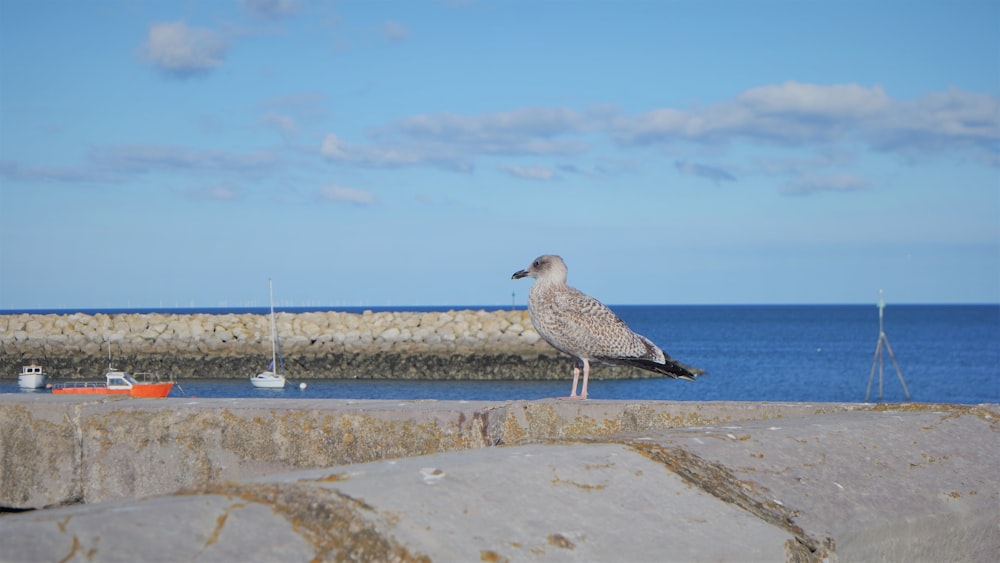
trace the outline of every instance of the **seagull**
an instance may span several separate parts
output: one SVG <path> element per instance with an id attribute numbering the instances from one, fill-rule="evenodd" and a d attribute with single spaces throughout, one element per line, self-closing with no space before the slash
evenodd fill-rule
<path id="1" fill-rule="evenodd" d="M 586 399 L 589 374 L 591 362 L 633 366 L 675 378 L 693 381 L 698 374 L 675 361 L 649 339 L 632 331 L 613 311 L 596 299 L 566 284 L 567 268 L 562 258 L 556 255 L 544 255 L 535 259 L 528 268 L 515 272 L 511 279 L 530 277 L 536 280 L 530 290 L 528 304 L 531 321 L 538 334 L 554 348 L 574 358 L 573 385 L 569 399 Z M 583 381 L 581 391 L 577 395 L 577 388 L 582 367 Z"/>

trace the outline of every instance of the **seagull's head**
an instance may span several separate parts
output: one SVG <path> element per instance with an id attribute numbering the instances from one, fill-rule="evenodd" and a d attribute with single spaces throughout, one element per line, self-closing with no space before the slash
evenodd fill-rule
<path id="1" fill-rule="evenodd" d="M 528 268 L 517 271 L 513 274 L 511 279 L 519 279 L 527 277 L 531 277 L 537 280 L 566 282 L 567 269 L 565 264 L 561 257 L 556 255 L 544 255 L 535 259 Z"/>

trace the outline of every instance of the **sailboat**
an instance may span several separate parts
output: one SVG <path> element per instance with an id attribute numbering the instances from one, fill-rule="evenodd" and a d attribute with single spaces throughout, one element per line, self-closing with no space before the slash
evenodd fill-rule
<path id="1" fill-rule="evenodd" d="M 267 369 L 251 377 L 250 380 L 253 386 L 259 388 L 284 388 L 286 381 L 284 373 L 283 362 L 280 356 L 273 301 L 273 284 L 269 278 L 270 314 L 271 340 L 271 363 Z"/>

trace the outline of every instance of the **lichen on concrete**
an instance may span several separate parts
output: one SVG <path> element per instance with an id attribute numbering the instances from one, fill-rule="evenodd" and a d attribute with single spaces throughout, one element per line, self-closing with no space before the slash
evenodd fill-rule
<path id="1" fill-rule="evenodd" d="M 3 493 L 0 499 L 0 506 L 11 507 L 57 505 L 79 501 L 80 495 L 76 480 L 71 477 L 77 472 L 80 457 L 79 446 L 71 410 L 47 415 L 17 404 L 8 409 L 0 409 L 0 489 Z"/>
<path id="2" fill-rule="evenodd" d="M 225 482 L 180 491 L 179 495 L 220 495 L 246 502 L 269 506 L 287 521 L 293 530 L 315 548 L 311 562 L 344 561 L 408 563 L 430 563 L 430 558 L 424 555 L 412 553 L 393 538 L 380 532 L 372 521 L 377 515 L 375 509 L 364 502 L 325 487 L 300 483 L 257 483 L 249 484 Z M 217 538 L 228 517 L 222 513 L 212 537 Z"/>

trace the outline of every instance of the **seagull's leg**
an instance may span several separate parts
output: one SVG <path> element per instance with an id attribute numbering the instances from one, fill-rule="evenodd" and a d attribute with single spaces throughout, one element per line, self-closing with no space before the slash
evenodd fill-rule
<path id="1" fill-rule="evenodd" d="M 576 393 L 580 372 L 580 368 L 578 364 L 574 363 L 573 372 L 573 379 L 571 391 L 569 398 L 576 398 L 578 393 Z"/>
<path id="2" fill-rule="evenodd" d="M 581 359 L 580 362 L 574 363 L 573 374 L 574 374 L 572 388 L 570 396 L 564 398 L 573 400 L 582 399 L 586 399 L 587 379 L 589 375 L 589 362 L 585 359 Z M 576 392 L 582 365 L 584 376 L 584 380 L 582 392 L 579 396 Z"/>

